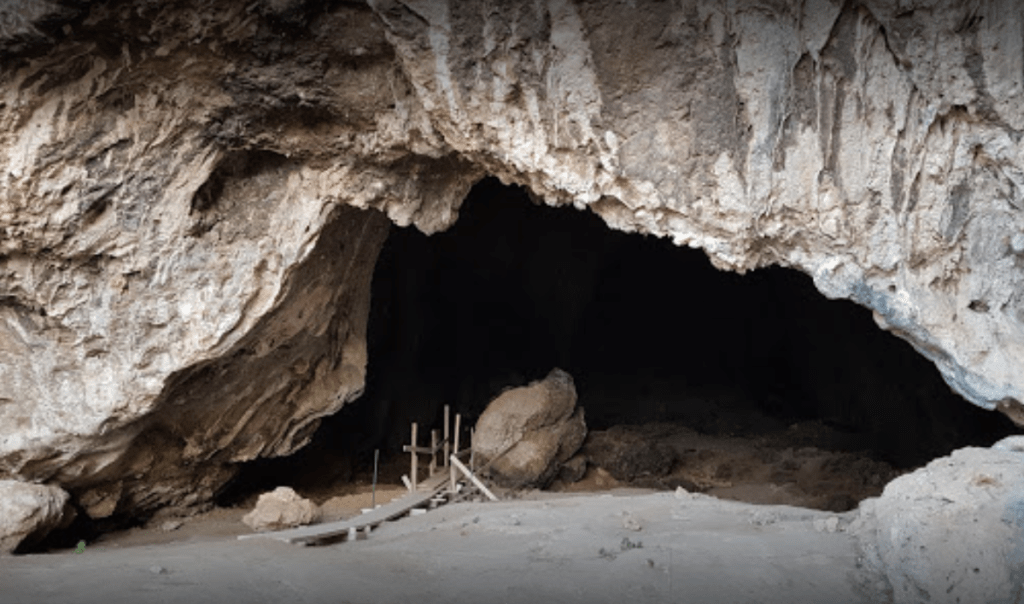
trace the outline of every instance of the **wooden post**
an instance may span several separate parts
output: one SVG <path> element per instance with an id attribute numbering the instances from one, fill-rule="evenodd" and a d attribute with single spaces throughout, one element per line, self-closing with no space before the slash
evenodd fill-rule
<path id="1" fill-rule="evenodd" d="M 376 508 L 375 500 L 375 496 L 378 474 L 379 449 L 375 449 L 374 462 L 374 468 L 372 493 L 371 508 Z"/>
<path id="2" fill-rule="evenodd" d="M 456 414 L 455 418 L 454 435 L 454 449 L 453 454 L 458 454 L 459 452 L 461 420 L 461 414 Z"/>
<path id="3" fill-rule="evenodd" d="M 428 468 L 429 468 L 429 476 L 433 478 L 436 468 L 436 454 L 438 446 L 437 439 L 438 441 L 438 430 L 432 428 L 431 433 L 431 456 Z"/>
<path id="4" fill-rule="evenodd" d="M 443 430 L 444 442 L 443 453 L 444 451 L 443 463 L 443 467 L 447 468 L 449 465 L 449 439 L 450 435 L 449 430 L 449 417 L 450 409 L 447 403 L 444 407 L 444 425 Z"/>
<path id="5" fill-rule="evenodd" d="M 461 415 L 456 413 L 455 417 L 453 455 L 457 455 L 459 451 L 459 435 L 460 433 Z M 450 475 L 450 491 L 454 497 L 457 487 L 457 480 L 456 469 L 453 464 L 449 463 Z M 446 461 L 448 461 L 447 451 L 446 453 Z"/>
<path id="6" fill-rule="evenodd" d="M 473 446 L 474 434 L 474 429 L 475 428 L 471 427 L 470 439 L 470 447 L 471 451 L 470 458 L 470 469 L 475 471 L 475 451 L 472 450 Z"/>
<path id="7" fill-rule="evenodd" d="M 417 454 L 415 450 L 417 446 L 417 422 L 412 422 L 412 439 L 411 446 L 412 452 L 410 453 L 411 457 L 411 470 L 410 474 L 412 487 L 410 488 L 414 493 L 417 488 Z"/>

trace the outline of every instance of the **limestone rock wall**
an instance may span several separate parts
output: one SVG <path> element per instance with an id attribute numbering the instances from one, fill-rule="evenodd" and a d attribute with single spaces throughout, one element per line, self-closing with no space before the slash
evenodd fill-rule
<path id="1" fill-rule="evenodd" d="M 561 0 L 497 7 L 485 2 L 372 0 L 403 67 L 434 126 L 455 149 L 504 178 L 525 183 L 552 203 L 591 207 L 613 228 L 671 237 L 677 244 L 704 248 L 718 268 L 740 271 L 775 263 L 809 272 L 825 296 L 851 299 L 874 310 L 878 324 L 907 340 L 936 364 L 949 384 L 977 406 L 1002 409 L 1024 425 L 1024 271 L 1024 148 L 1021 144 L 1024 19 L 1011 1 L 939 2 L 868 3 L 862 7 L 827 0 L 788 2 L 577 3 Z"/>
<path id="2" fill-rule="evenodd" d="M 543 0 L 527 3 L 427 0 L 200 2 L 39 2 L 6 3 L 0 15 L 0 477 L 61 484 L 94 516 L 204 501 L 232 474 L 232 462 L 287 453 L 304 444 L 319 418 L 357 396 L 363 384 L 369 276 L 388 221 L 434 233 L 453 223 L 465 191 L 486 172 L 527 186 L 551 203 L 589 207 L 615 229 L 656 234 L 705 250 L 719 268 L 742 271 L 774 263 L 812 273 L 822 294 L 853 299 L 875 311 L 878 324 L 913 343 L 970 402 L 1000 408 L 1024 425 L 1024 204 L 1023 105 L 1024 19 L 1009 0 L 969 3 L 910 0 L 895 11 L 886 3 L 707 1 L 614 3 Z"/>
<path id="3" fill-rule="evenodd" d="M 290 453 L 307 442 L 320 418 L 360 395 L 366 368 L 365 327 L 373 265 L 391 220 L 430 231 L 443 224 L 481 172 L 452 154 L 439 140 L 418 135 L 419 114 L 369 8 L 355 5 L 308 17 L 309 38 L 284 38 L 290 25 L 244 7 L 155 4 L 95 3 L 82 18 L 57 29 L 62 39 L 39 54 L 10 55 L 0 66 L 0 476 L 64 485 L 92 517 L 206 501 L 233 472 L 232 462 Z"/>

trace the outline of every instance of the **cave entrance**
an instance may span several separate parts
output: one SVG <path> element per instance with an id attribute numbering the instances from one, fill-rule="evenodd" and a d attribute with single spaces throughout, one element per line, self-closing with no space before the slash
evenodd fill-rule
<path id="1" fill-rule="evenodd" d="M 1016 430 L 1004 416 L 976 408 L 951 391 L 932 365 L 901 340 L 877 328 L 869 311 L 851 302 L 826 300 L 803 273 L 773 266 L 743 275 L 715 270 L 703 252 L 674 246 L 668 241 L 610 230 L 595 214 L 533 203 L 526 191 L 486 178 L 470 191 L 454 227 L 429 237 L 411 228 L 393 228 L 378 261 L 372 287 L 367 385 L 363 397 L 324 421 L 313 443 L 290 460 L 263 460 L 257 469 L 270 488 L 295 476 L 311 456 L 338 455 L 332 462 L 314 464 L 365 477 L 375 447 L 386 461 L 385 478 L 397 483 L 408 457 L 400 452 L 411 422 L 439 427 L 444 403 L 465 416 L 469 425 L 504 388 L 524 385 L 559 367 L 572 374 L 590 433 L 583 453 L 590 452 L 588 473 L 578 482 L 556 481 L 551 488 L 568 491 L 630 486 L 693 490 L 756 503 L 782 503 L 842 511 L 875 494 L 894 476 L 967 444 L 986 446 Z M 637 458 L 623 463 L 607 456 L 624 442 Z"/>

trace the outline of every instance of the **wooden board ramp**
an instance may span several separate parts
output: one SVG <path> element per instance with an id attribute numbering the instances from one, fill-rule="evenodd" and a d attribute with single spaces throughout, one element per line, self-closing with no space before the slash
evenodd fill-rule
<path id="1" fill-rule="evenodd" d="M 427 504 L 430 500 L 448 487 L 449 475 L 440 473 L 419 483 L 417 490 L 368 512 L 347 520 L 306 526 L 286 530 L 240 535 L 237 539 L 268 538 L 294 544 L 299 543 L 307 544 L 347 535 L 354 529 L 356 532 L 375 527 L 384 522 L 402 516 L 415 508 Z"/>

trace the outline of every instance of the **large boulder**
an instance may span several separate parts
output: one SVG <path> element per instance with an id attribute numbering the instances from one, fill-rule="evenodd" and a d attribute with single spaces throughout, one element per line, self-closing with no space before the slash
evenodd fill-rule
<path id="1" fill-rule="evenodd" d="M 477 422 L 472 445 L 479 465 L 491 464 L 488 470 L 490 477 L 499 484 L 510 487 L 543 486 L 553 478 L 561 466 L 578 451 L 586 435 L 583 407 L 576 407 L 577 395 L 572 377 L 565 371 L 555 368 L 542 380 L 533 382 L 526 386 L 505 391 L 490 403 Z"/>
<path id="2" fill-rule="evenodd" d="M 317 522 L 320 518 L 320 510 L 312 501 L 301 497 L 292 488 L 283 486 L 277 488 L 273 491 L 260 495 L 255 508 L 242 518 L 243 523 L 258 532 L 281 530 Z"/>
<path id="3" fill-rule="evenodd" d="M 74 511 L 68 506 L 69 496 L 64 490 L 54 486 L 27 483 L 11 480 L 0 480 L 0 554 L 11 554 L 19 545 L 39 540 L 52 530 L 66 526 L 74 517 Z"/>
<path id="4" fill-rule="evenodd" d="M 968 448 L 958 450 L 888 484 L 881 496 L 861 502 L 858 516 L 850 530 L 858 536 L 862 553 L 865 587 L 873 591 L 876 598 L 901 604 L 927 601 L 933 604 L 984 602 L 991 604 L 1014 604 L 1024 599 L 1024 435 L 1003 439 L 990 449 Z"/>

